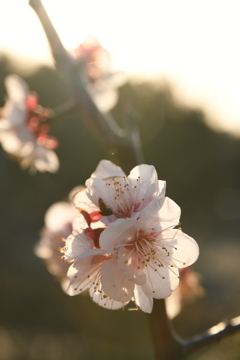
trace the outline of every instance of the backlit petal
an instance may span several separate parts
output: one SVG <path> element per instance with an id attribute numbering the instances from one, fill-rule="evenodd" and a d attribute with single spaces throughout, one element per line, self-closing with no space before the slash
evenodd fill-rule
<path id="1" fill-rule="evenodd" d="M 102 266 L 102 275 L 101 277 L 102 287 L 104 291 L 108 296 L 117 301 L 124 302 L 130 301 L 133 296 L 134 287 L 134 283 L 125 277 L 120 270 L 117 264 L 117 259 L 113 258 L 104 262 Z"/>

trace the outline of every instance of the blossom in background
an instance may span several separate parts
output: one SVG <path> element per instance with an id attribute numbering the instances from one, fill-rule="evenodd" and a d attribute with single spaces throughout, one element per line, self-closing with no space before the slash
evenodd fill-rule
<path id="1" fill-rule="evenodd" d="M 205 290 L 200 283 L 201 279 L 201 275 L 193 271 L 191 267 L 187 267 L 180 270 L 180 282 L 178 288 L 173 292 L 171 296 L 166 299 L 166 309 L 168 317 L 171 319 L 175 317 L 180 313 L 182 308 L 185 303 L 193 302 L 197 297 L 203 297 L 205 294 Z"/>
<path id="2" fill-rule="evenodd" d="M 61 259 L 65 261 L 59 261 L 61 257 L 60 250 L 63 245 L 63 241 L 70 236 L 75 228 L 80 230 L 83 229 L 90 234 L 93 228 L 97 228 L 104 225 L 99 222 L 100 216 L 92 216 L 92 219 L 84 219 L 87 218 L 77 211 L 71 202 L 62 201 L 53 204 L 46 212 L 44 221 L 45 225 L 41 232 L 41 238 L 34 248 L 34 252 L 39 258 L 43 259 L 48 270 L 51 274 L 55 276 L 57 280 L 61 282 L 63 290 L 66 290 L 69 280 L 67 273 L 69 267 L 69 263 L 74 260 Z M 77 186 L 69 193 L 69 200 L 78 191 L 85 188 L 82 186 Z"/>
<path id="3" fill-rule="evenodd" d="M 38 103 L 37 94 L 29 92 L 28 86 L 21 78 L 16 75 L 10 75 L 5 78 L 5 83 L 8 99 L 2 111 L 2 118 L 0 121 L 0 141 L 4 150 L 10 155 L 17 159 L 23 168 L 29 168 L 33 172 L 37 170 L 43 172 L 47 171 L 52 172 L 56 172 L 59 167 L 59 162 L 57 156 L 52 150 L 59 146 L 56 139 L 48 135 L 49 126 L 46 122 L 48 115 L 48 110 L 43 108 Z"/>
<path id="4" fill-rule="evenodd" d="M 63 288 L 65 288 L 68 281 L 68 279 L 66 275 L 69 265 L 68 263 L 64 263 L 59 261 L 59 253 L 58 249 L 64 245 L 62 239 L 68 238 L 72 231 L 72 224 L 77 214 L 74 208 L 71 203 L 65 202 L 59 202 L 52 205 L 48 210 L 45 215 L 45 226 L 41 232 L 41 238 L 34 248 L 34 252 L 39 258 L 43 259 L 49 272 L 57 278 L 61 283 Z"/>
<path id="5" fill-rule="evenodd" d="M 134 168 L 127 178 L 121 168 L 104 159 L 86 183 L 87 189 L 77 193 L 74 198 L 74 203 L 78 210 L 86 214 L 101 214 L 101 220 L 106 228 L 102 228 L 97 242 L 87 240 L 88 235 L 85 230 L 72 235 L 66 240 L 66 246 L 62 249 L 64 260 L 75 260 L 68 270 L 68 275 L 71 279 L 67 292 L 71 295 L 76 295 L 84 291 L 88 290 L 92 299 L 100 305 L 107 308 L 116 309 L 126 305 L 132 299 L 143 311 L 151 313 L 153 304 L 153 298 L 159 299 L 169 297 L 179 284 L 179 269 L 187 267 L 197 260 L 199 252 L 197 242 L 179 229 L 180 209 L 175 202 L 165 196 L 165 182 L 158 180 L 156 171 L 153 166 L 141 165 Z"/>
<path id="6" fill-rule="evenodd" d="M 121 72 L 111 71 L 111 59 L 107 50 L 103 48 L 95 37 L 91 36 L 87 36 L 83 42 L 74 50 L 73 55 L 76 60 L 77 61 L 83 64 L 83 80 L 88 91 L 91 97 L 101 112 L 108 112 L 117 103 L 118 97 L 118 93 L 117 88 L 126 82 L 126 76 Z"/>

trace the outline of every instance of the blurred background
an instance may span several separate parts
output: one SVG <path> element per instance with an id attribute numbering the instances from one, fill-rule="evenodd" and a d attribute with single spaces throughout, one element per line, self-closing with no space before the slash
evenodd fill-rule
<path id="1" fill-rule="evenodd" d="M 240 79 L 238 44 L 240 35 L 238 20 L 240 11 L 236 1 L 195 1 L 133 1 L 127 5 L 123 0 L 112 6 L 108 0 L 84 2 L 44 0 L 44 4 L 66 47 L 75 48 L 88 32 L 98 36 L 103 46 L 108 48 L 117 67 L 129 74 L 129 81 L 119 89 L 119 101 L 111 111 L 118 123 L 122 126 L 122 110 L 127 102 L 139 113 L 139 125 L 146 163 L 155 165 L 160 179 L 167 181 L 167 195 L 181 206 L 183 230 L 198 241 L 201 255 L 193 268 L 202 275 L 202 283 L 207 292 L 205 297 L 187 305 L 173 321 L 177 332 L 184 338 L 201 332 L 223 320 L 240 315 L 239 259 L 240 253 L 239 233 L 240 213 L 240 115 L 239 89 Z M 97 140 L 76 114 L 72 113 L 59 117 L 52 125 L 51 134 L 59 138 L 60 146 L 57 150 L 61 166 L 56 174 L 38 174 L 31 176 L 14 162 L 0 149 L 0 259 L 1 279 L 0 314 L 0 360 L 113 359 L 154 359 L 154 355 L 146 315 L 140 312 L 117 311 L 111 312 L 97 306 L 86 296 L 68 297 L 32 251 L 39 238 L 39 233 L 44 224 L 44 213 L 56 201 L 66 200 L 69 192 L 73 187 L 84 183 L 102 158 L 111 159 L 111 155 L 104 152 Z M 2 82 L 7 74 L 16 73 L 24 78 L 31 89 L 38 93 L 40 104 L 53 109 L 69 99 L 66 85 L 61 75 L 54 69 L 45 37 L 37 18 L 25 0 L 0 1 L 0 107 L 4 105 L 6 93 Z M 240 335 L 237 334 L 188 358 L 190 360 L 238 360 L 240 353 Z"/>

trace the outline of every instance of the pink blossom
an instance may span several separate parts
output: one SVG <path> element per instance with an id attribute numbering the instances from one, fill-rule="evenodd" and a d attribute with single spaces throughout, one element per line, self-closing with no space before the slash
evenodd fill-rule
<path id="1" fill-rule="evenodd" d="M 83 75 L 83 80 L 89 93 L 99 110 L 103 112 L 108 112 L 117 103 L 118 97 L 117 87 L 121 86 L 126 80 L 126 76 L 120 71 L 116 72 L 111 70 L 111 59 L 107 50 L 103 48 L 95 37 L 91 36 L 87 36 L 83 42 L 75 49 L 73 54 L 76 60 L 77 61 L 82 63 L 84 68 Z"/>
<path id="2" fill-rule="evenodd" d="M 0 121 L 0 141 L 5 151 L 19 161 L 20 165 L 24 168 L 29 167 L 32 172 L 37 170 L 43 172 L 47 171 L 56 172 L 59 167 L 59 162 L 57 156 L 52 150 L 59 145 L 56 139 L 48 135 L 49 126 L 46 122 L 48 115 L 48 110 L 41 107 L 38 103 L 37 95 L 34 93 L 30 93 L 27 84 L 19 77 L 15 75 L 10 75 L 4 80 L 8 95 L 8 99 L 3 109 L 2 114 L 3 117 Z"/>

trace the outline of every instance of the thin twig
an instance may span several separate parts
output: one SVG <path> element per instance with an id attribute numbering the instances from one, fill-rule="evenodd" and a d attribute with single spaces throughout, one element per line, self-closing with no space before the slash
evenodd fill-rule
<path id="1" fill-rule="evenodd" d="M 191 338 L 186 341 L 184 345 L 186 355 L 187 354 L 189 354 L 200 349 L 201 348 L 212 344 L 218 342 L 222 339 L 239 331 L 240 331 L 240 316 L 230 320 L 227 324 L 226 322 L 222 322 L 215 326 L 211 328 L 207 331 L 202 334 L 200 334 Z"/>
<path id="2" fill-rule="evenodd" d="M 181 360 L 186 358 L 190 354 L 197 351 L 202 348 L 218 342 L 224 338 L 240 331 L 240 316 L 233 319 L 228 322 L 222 322 L 203 333 L 186 340 L 181 339 L 175 332 L 166 314 L 165 304 L 164 300 L 157 300 L 154 304 L 153 312 L 149 315 L 150 327 L 154 344 L 157 360 Z"/>
<path id="3" fill-rule="evenodd" d="M 29 2 L 30 6 L 34 9 L 40 20 L 48 40 L 53 57 L 57 68 L 64 76 L 68 84 L 70 96 L 75 98 L 79 115 L 91 129 L 106 150 L 114 156 L 116 161 L 118 161 L 122 164 L 127 161 L 127 170 L 138 164 L 140 158 L 143 159 L 142 155 L 139 155 L 139 146 L 135 147 L 137 142 L 133 140 L 133 136 L 128 132 L 124 132 L 118 125 L 110 113 L 104 114 L 100 112 L 94 103 L 86 89 L 85 85 L 82 80 L 81 73 L 76 65 L 75 60 L 68 53 L 64 47 L 56 31 L 53 26 L 43 5 L 40 0 L 30 0 Z"/>

